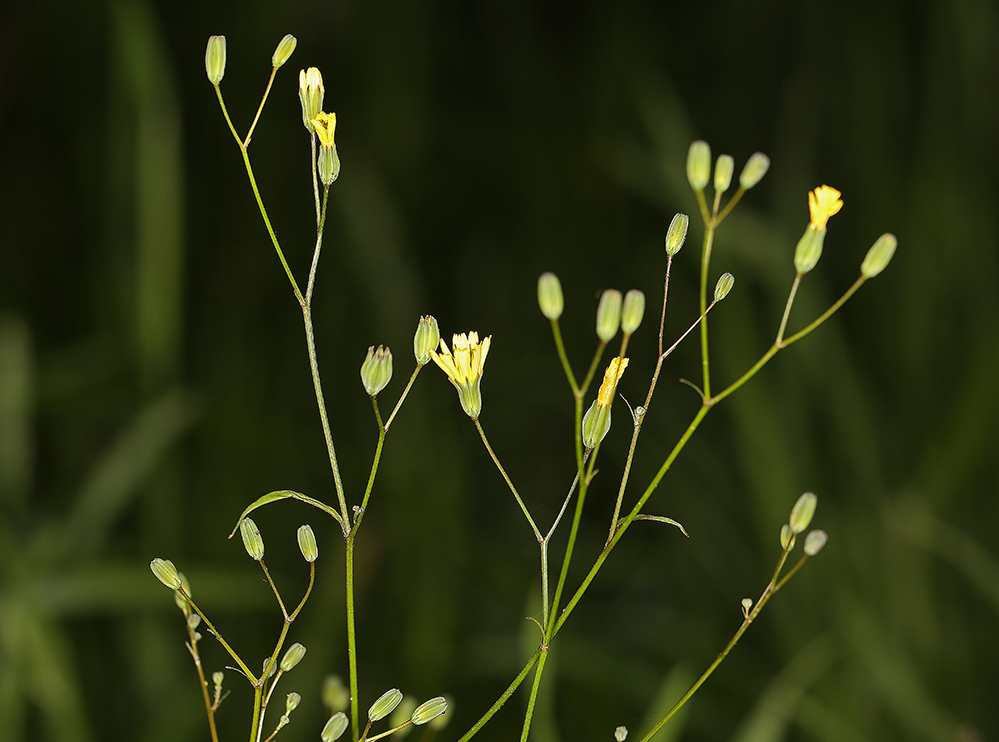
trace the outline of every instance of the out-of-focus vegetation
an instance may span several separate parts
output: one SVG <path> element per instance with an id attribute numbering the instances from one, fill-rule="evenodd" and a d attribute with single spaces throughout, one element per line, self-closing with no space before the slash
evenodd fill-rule
<path id="1" fill-rule="evenodd" d="M 674 211 L 697 212 L 682 170 L 689 141 L 702 137 L 741 163 L 756 149 L 771 155 L 772 169 L 721 230 L 712 265 L 739 280 L 711 321 L 716 377 L 739 372 L 772 341 L 792 274 L 791 251 L 807 219 L 805 191 L 825 182 L 841 190 L 846 206 L 831 224 L 823 259 L 799 292 L 792 323 L 813 317 L 853 281 L 868 246 L 886 229 L 899 236 L 896 260 L 822 329 L 780 357 L 706 422 L 652 501 L 688 528 L 634 527 L 565 631 L 545 673 L 556 688 L 534 723 L 536 740 L 611 740 L 615 726 L 646 727 L 715 656 L 740 622 L 739 600 L 763 588 L 778 550 L 777 531 L 798 494 L 815 490 L 829 545 L 776 599 L 663 740 L 970 740 L 995 738 L 997 671 L 999 368 L 999 130 L 999 10 L 982 0 L 842 4 L 648 3 L 177 3 L 94 1 L 7 5 L 0 16 L 0 723 L 4 740 L 195 740 L 208 736 L 178 609 L 146 567 L 153 556 L 172 558 L 229 641 L 263 658 L 281 617 L 241 546 L 225 539 L 241 509 L 263 492 L 286 488 L 333 499 L 297 308 L 263 228 L 202 63 L 209 34 L 229 36 L 226 100 L 235 119 L 247 122 L 256 108 L 276 41 L 294 32 L 299 48 L 279 77 L 251 146 L 259 183 L 294 269 L 302 275 L 311 259 L 313 206 L 295 72 L 302 66 L 322 68 L 343 170 L 334 187 L 313 316 L 328 403 L 348 491 L 362 490 L 377 432 L 357 372 L 368 346 L 386 343 L 406 359 L 419 314 L 434 313 L 444 334 L 472 329 L 494 337 L 483 385 L 483 424 L 540 521 L 551 522 L 571 474 L 570 399 L 533 291 L 541 271 L 556 270 L 566 290 L 565 339 L 578 365 L 590 356 L 597 293 L 608 286 L 661 297 L 662 237 Z M 392 428 L 357 559 L 362 706 L 393 685 L 422 698 L 449 691 L 456 716 L 440 738 L 456 738 L 508 684 L 538 636 L 527 616 L 538 592 L 535 544 L 442 375 L 427 370 Z M 318 738 L 321 677 L 345 670 L 341 539 L 313 510 L 294 502 L 271 506 L 260 522 L 278 580 L 292 592 L 307 581 L 295 543 L 296 526 L 311 521 L 320 540 L 319 587 L 292 633 L 310 652 L 282 689 L 303 694 L 284 742 Z M 695 394 L 675 380 L 697 374 L 696 341 L 671 356 L 643 437 L 633 482 L 647 481 L 698 405 Z M 675 265 L 667 335 L 685 329 L 696 313 L 698 221 Z M 597 478 L 578 550 L 580 571 L 601 547 L 615 492 Z M 656 347 L 651 313 L 635 337 L 622 394 L 637 397 Z M 232 740 L 242 735 L 248 692 L 230 672 L 219 722 Z M 519 728 L 521 692 L 480 738 L 509 740 Z M 626 431 L 605 440 L 603 469 L 624 458 Z M 210 672 L 227 661 L 207 639 L 201 648 Z"/>

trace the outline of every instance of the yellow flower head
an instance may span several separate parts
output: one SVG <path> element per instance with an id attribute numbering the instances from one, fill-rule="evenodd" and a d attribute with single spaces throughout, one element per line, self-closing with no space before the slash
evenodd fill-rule
<path id="1" fill-rule="evenodd" d="M 460 401 L 465 412 L 474 419 L 478 417 L 481 410 L 481 396 L 479 388 L 485 360 L 489 351 L 491 335 L 480 342 L 476 332 L 453 334 L 453 356 L 442 337 L 440 341 L 441 352 L 430 351 L 431 358 L 445 373 L 458 392 Z"/>
<path id="2" fill-rule="evenodd" d="M 817 230 L 824 230 L 829 217 L 839 212 L 843 205 L 839 191 L 825 184 L 808 193 L 809 207 L 812 227 Z"/>
<path id="3" fill-rule="evenodd" d="M 320 140 L 321 146 L 326 149 L 330 149 L 334 147 L 334 135 L 336 124 L 336 113 L 319 112 L 311 121 Z"/>
<path id="4" fill-rule="evenodd" d="M 603 407 L 609 406 L 612 401 L 612 394 L 625 370 L 629 362 L 628 358 L 615 357 L 609 364 L 605 372 L 603 380 L 599 389 L 596 404 Z"/>

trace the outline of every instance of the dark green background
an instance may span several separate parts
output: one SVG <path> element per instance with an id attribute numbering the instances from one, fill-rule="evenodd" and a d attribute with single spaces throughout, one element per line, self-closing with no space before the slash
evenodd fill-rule
<path id="1" fill-rule="evenodd" d="M 265 656 L 281 618 L 243 547 L 224 538 L 246 503 L 282 487 L 333 500 L 297 307 L 261 223 L 202 63 L 207 36 L 226 33 L 230 58 L 222 90 L 239 129 L 247 129 L 281 35 L 295 33 L 299 48 L 279 76 L 250 148 L 260 186 L 293 269 L 303 282 L 312 244 L 308 146 L 296 94 L 299 67 L 321 67 L 343 167 L 333 195 L 314 309 L 320 364 L 350 502 L 359 501 L 377 432 L 357 372 L 369 344 L 391 345 L 397 377 L 382 396 L 392 405 L 412 367 L 411 339 L 419 314 L 434 313 L 445 334 L 475 329 L 494 338 L 483 382 L 483 426 L 540 523 L 549 523 L 571 478 L 571 400 L 534 298 L 537 275 L 556 270 L 566 291 L 565 337 L 578 370 L 593 352 L 593 311 L 602 288 L 644 289 L 651 304 L 620 391 L 635 404 L 651 372 L 664 260 L 662 238 L 674 211 L 697 212 L 682 169 L 690 140 L 703 138 L 741 164 L 757 149 L 770 155 L 773 167 L 719 232 L 713 269 L 736 274 L 736 289 L 712 316 L 715 385 L 734 378 L 771 343 L 793 274 L 790 254 L 807 220 L 805 191 L 825 182 L 843 191 L 845 209 L 831 221 L 824 258 L 803 284 L 790 325 L 799 329 L 852 283 L 866 250 L 884 230 L 899 236 L 896 260 L 818 332 L 786 352 L 707 420 L 648 506 L 685 524 L 689 541 L 667 526 L 639 523 L 626 537 L 555 645 L 532 740 L 610 740 L 619 723 L 638 733 L 712 660 L 740 623 L 739 599 L 761 592 L 778 554 L 777 533 L 797 495 L 813 489 L 830 545 L 782 592 L 663 740 L 973 740 L 997 738 L 999 559 L 996 554 L 999 326 L 997 222 L 998 7 L 987 0 L 817 3 L 243 2 L 200 4 L 129 1 L 7 5 L 0 13 L 0 733 L 7 740 L 194 740 L 208 737 L 178 610 L 146 566 L 154 555 L 172 559 L 190 577 L 195 597 L 247 659 Z M 362 708 L 393 685 L 419 698 L 453 695 L 455 717 L 441 739 L 457 739 L 509 682 L 537 642 L 537 554 L 530 533 L 439 370 L 425 369 L 394 427 L 357 549 Z M 346 673 L 341 546 L 334 525 L 300 503 L 278 503 L 259 514 L 269 562 L 289 601 L 305 587 L 294 528 L 310 521 L 320 538 L 319 587 L 292 633 L 310 652 L 278 690 L 304 696 L 281 740 L 315 740 L 324 718 L 318 687 L 326 672 Z M 696 395 L 676 379 L 698 377 L 697 342 L 686 342 L 667 364 L 641 440 L 629 494 L 634 499 L 696 410 Z M 627 440 L 626 409 L 619 403 L 590 500 L 570 584 L 576 584 L 602 543 Z M 675 264 L 666 335 L 676 337 L 695 318 L 699 223 Z M 219 720 L 225 740 L 245 739 L 250 693 L 231 671 Z M 521 691 L 479 738 L 515 739 L 526 693 Z M 209 672 L 227 661 L 209 638 L 201 644 Z"/>

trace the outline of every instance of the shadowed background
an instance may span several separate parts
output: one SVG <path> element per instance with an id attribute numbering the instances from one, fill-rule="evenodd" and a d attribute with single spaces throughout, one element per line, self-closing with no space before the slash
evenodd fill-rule
<path id="1" fill-rule="evenodd" d="M 300 313 L 265 232 L 202 63 L 208 35 L 227 34 L 229 56 L 223 91 L 236 127 L 245 133 L 267 79 L 270 55 L 283 33 L 296 34 L 299 48 L 279 75 L 250 149 L 258 181 L 292 268 L 304 284 L 314 236 L 308 146 L 297 97 L 297 69 L 318 65 L 337 124 L 341 174 L 333 189 L 314 306 L 320 365 L 350 504 L 360 500 L 377 432 L 357 371 L 369 344 L 392 346 L 397 377 L 381 397 L 390 409 L 412 368 L 411 343 L 419 314 L 434 314 L 444 335 L 473 329 L 494 337 L 483 383 L 483 427 L 540 524 L 549 524 L 572 477 L 571 398 L 534 297 L 537 275 L 554 269 L 565 287 L 564 334 L 578 375 L 594 350 L 593 313 L 603 288 L 643 289 L 650 305 L 619 391 L 639 402 L 652 372 L 664 264 L 663 235 L 674 212 L 697 213 L 683 170 L 689 141 L 701 137 L 741 165 L 757 149 L 772 157 L 771 171 L 721 227 L 712 269 L 736 274 L 736 289 L 712 315 L 714 386 L 735 378 L 772 343 L 792 276 L 791 253 L 807 221 L 806 191 L 825 182 L 843 191 L 844 211 L 831 220 L 824 257 L 799 292 L 790 328 L 800 329 L 851 284 L 868 247 L 886 230 L 899 237 L 896 259 L 820 330 L 787 351 L 708 418 L 646 508 L 684 523 L 691 539 L 662 524 L 635 524 L 555 643 L 532 740 L 611 740 L 616 725 L 647 729 L 712 660 L 740 624 L 739 600 L 762 591 L 778 555 L 777 531 L 801 491 L 820 495 L 815 525 L 830 532 L 830 545 L 777 597 L 663 740 L 977 740 L 997 737 L 999 557 L 996 552 L 999 330 L 997 236 L 997 6 L 983 0 L 840 4 L 704 2 L 677 9 L 662 3 L 453 3 L 437 2 L 163 3 L 136 1 L 7 5 L 0 14 L 0 712 L 5 740 L 194 740 L 208 737 L 179 611 L 146 566 L 153 556 L 172 559 L 190 578 L 195 598 L 252 667 L 269 651 L 282 621 L 258 569 L 227 535 L 241 510 L 262 493 L 287 487 L 331 502 L 335 497 L 310 381 Z M 504 689 L 537 645 L 538 555 L 529 530 L 441 372 L 426 368 L 393 427 L 357 548 L 361 708 L 391 686 L 422 699 L 447 692 L 456 702 L 444 739 L 457 739 Z M 277 690 L 304 696 L 280 740 L 315 740 L 325 718 L 318 691 L 327 672 L 346 673 L 341 544 L 335 525 L 304 504 L 282 502 L 259 513 L 269 563 L 288 601 L 301 594 L 307 577 L 293 535 L 307 521 L 319 537 L 318 588 L 291 634 L 309 653 Z M 699 379 L 697 342 L 686 342 L 667 363 L 641 439 L 629 493 L 633 502 L 697 409 L 697 396 L 677 379 Z M 603 543 L 628 437 L 627 409 L 619 401 L 589 501 L 569 587 L 575 587 Z M 694 320 L 700 225 L 696 219 L 673 269 L 667 340 Z M 219 719 L 224 739 L 244 738 L 250 690 L 230 671 Z M 526 686 L 479 737 L 514 739 L 522 716 Z M 200 646 L 209 672 L 228 662 L 207 636 Z"/>

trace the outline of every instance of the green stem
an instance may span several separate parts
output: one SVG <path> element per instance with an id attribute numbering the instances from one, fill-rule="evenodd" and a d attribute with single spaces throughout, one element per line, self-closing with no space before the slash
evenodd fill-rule
<path id="1" fill-rule="evenodd" d="M 387 432 L 395 417 L 411 389 L 415 381 L 423 366 L 418 364 L 415 369 L 388 419 L 386 421 L 384 425 L 384 431 Z"/>
<path id="2" fill-rule="evenodd" d="M 708 330 L 708 324 L 706 319 L 707 303 L 707 288 L 708 274 L 715 231 L 713 223 L 709 220 L 706 224 L 706 229 L 702 251 L 699 296 L 699 310 L 702 321 L 700 326 L 702 370 L 703 374 L 703 393 L 705 397 L 710 397 L 710 376 Z"/>
<path id="3" fill-rule="evenodd" d="M 473 418 L 473 421 L 490 456 L 504 479 L 529 523 L 539 544 L 543 542 L 543 538 L 531 515 L 511 480 L 490 445 L 478 418 Z"/>
<path id="4" fill-rule="evenodd" d="M 540 658 L 536 667 L 534 680 L 529 698 L 520 740 L 523 742 L 527 741 L 542 677 L 543 671 L 548 655 L 548 649 L 547 645 L 543 645 L 540 649 Z"/>
<path id="5" fill-rule="evenodd" d="M 487 711 L 457 742 L 466 742 L 477 734 L 481 729 L 502 707 L 522 683 L 541 656 L 541 650 L 538 649 L 520 672 L 506 689 Z"/>
<path id="6" fill-rule="evenodd" d="M 223 646 L 239 667 L 243 673 L 251 683 L 256 683 L 256 677 L 249 669 L 242 660 L 224 639 L 204 613 L 198 607 L 182 587 L 178 587 L 177 590 L 188 602 L 193 610 L 199 615 L 204 622 L 208 630 L 219 642 Z"/>
<path id="7" fill-rule="evenodd" d="M 259 119 L 267 99 L 277 72 L 278 67 L 272 67 L 272 71 L 263 95 L 249 130 L 245 138 L 241 144 L 244 149 L 248 147 L 252 138 L 252 134 Z"/>
<path id="8" fill-rule="evenodd" d="M 370 397 L 379 430 L 375 453 L 370 471 L 368 480 L 362 501 L 352 533 L 356 530 L 361 518 L 367 507 L 368 500 L 372 491 L 380 460 L 386 435 L 386 426 L 383 424 L 376 396 Z"/>
<path id="9" fill-rule="evenodd" d="M 329 187 L 327 186 L 324 191 L 321 209 L 319 213 L 316 242 L 308 279 L 305 303 L 311 306 L 317 268 L 321 251 L 323 234 L 327 210 Z"/>
<path id="10" fill-rule="evenodd" d="M 578 394 L 579 388 L 574 375 L 566 353 L 563 340 L 561 335 L 559 323 L 557 319 L 550 320 L 555 343 L 558 355 L 569 383 L 574 395 Z"/>
<path id="11" fill-rule="evenodd" d="M 188 649 L 194 661 L 198 675 L 208 718 L 212 742 L 218 742 L 218 737 L 215 719 L 215 711 L 208 690 L 208 685 L 205 677 L 202 663 L 197 646 L 196 630 L 187 624 L 189 638 Z M 185 618 L 190 614 L 185 612 Z"/>
<path id="12" fill-rule="evenodd" d="M 359 729 L 358 684 L 357 657 L 355 618 L 353 575 L 354 573 L 354 544 L 355 532 L 352 528 L 346 542 L 346 602 L 350 697 L 351 719 L 353 739 L 358 739 Z"/>

